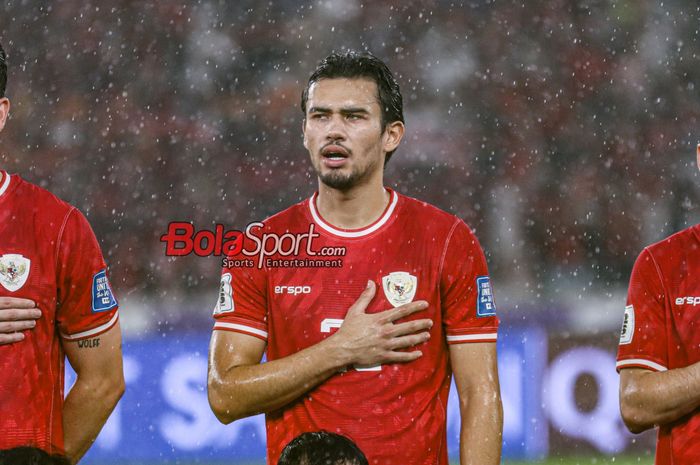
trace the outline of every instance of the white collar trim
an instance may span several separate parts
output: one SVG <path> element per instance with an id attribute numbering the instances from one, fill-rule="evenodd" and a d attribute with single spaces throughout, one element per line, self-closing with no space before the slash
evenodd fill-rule
<path id="1" fill-rule="evenodd" d="M 344 230 L 338 229 L 323 220 L 316 209 L 315 202 L 317 197 L 317 193 L 314 194 L 309 201 L 309 208 L 314 221 L 324 230 L 334 235 L 346 238 L 355 238 L 365 236 L 374 232 L 380 228 L 390 219 L 398 201 L 398 195 L 395 191 L 391 191 L 391 197 L 389 206 L 380 218 L 371 225 L 365 228 L 356 230 Z"/>
<path id="2" fill-rule="evenodd" d="M 3 195 L 9 186 L 11 179 L 11 174 L 10 176 L 7 172 L 1 171 L 0 170 L 0 175 L 2 175 L 2 183 L 0 186 L 0 196 Z"/>

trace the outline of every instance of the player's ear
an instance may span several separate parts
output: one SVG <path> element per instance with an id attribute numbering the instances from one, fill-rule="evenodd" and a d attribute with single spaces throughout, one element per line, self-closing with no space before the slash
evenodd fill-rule
<path id="1" fill-rule="evenodd" d="M 384 131 L 383 138 L 383 148 L 385 152 L 391 152 L 395 150 L 398 146 L 404 134 L 405 130 L 404 124 L 400 121 L 394 121 L 386 126 Z"/>
<path id="2" fill-rule="evenodd" d="M 699 170 L 700 168 L 700 142 L 697 146 L 697 150 L 696 159 Z"/>
<path id="3" fill-rule="evenodd" d="M 305 116 L 302 120 L 302 129 L 303 141 L 303 145 L 308 151 L 308 143 L 306 135 L 305 126 L 306 128 L 306 118 Z"/>
<path id="4" fill-rule="evenodd" d="M 0 99 L 0 132 L 4 128 L 10 109 L 10 102 L 8 98 L 4 97 Z"/>

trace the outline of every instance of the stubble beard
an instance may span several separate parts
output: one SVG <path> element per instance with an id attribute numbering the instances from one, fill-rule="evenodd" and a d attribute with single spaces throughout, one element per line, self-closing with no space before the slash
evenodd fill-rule
<path id="1" fill-rule="evenodd" d="M 372 161 L 364 167 L 353 167 L 350 173 L 345 173 L 340 169 L 332 169 L 328 172 L 322 174 L 320 167 L 316 170 L 322 183 L 331 188 L 342 191 L 346 191 L 360 184 L 375 169 L 376 161 Z"/>

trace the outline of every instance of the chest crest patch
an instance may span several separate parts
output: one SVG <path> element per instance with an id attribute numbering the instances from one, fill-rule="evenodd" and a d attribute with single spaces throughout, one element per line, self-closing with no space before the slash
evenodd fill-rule
<path id="1" fill-rule="evenodd" d="M 417 287 L 417 278 L 407 272 L 393 272 L 382 278 L 383 290 L 388 301 L 395 307 L 397 307 L 412 301 L 415 295 Z"/>
<path id="2" fill-rule="evenodd" d="M 0 284 L 8 290 L 12 292 L 16 291 L 24 285 L 29 275 L 30 267 L 30 260 L 19 254 L 5 254 L 0 257 Z"/>

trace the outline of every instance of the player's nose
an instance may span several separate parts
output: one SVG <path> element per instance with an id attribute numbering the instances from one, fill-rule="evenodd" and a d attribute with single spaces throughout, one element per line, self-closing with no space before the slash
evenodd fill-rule
<path id="1" fill-rule="evenodd" d="M 342 118 L 336 117 L 338 116 L 334 116 L 330 119 L 326 129 L 326 139 L 330 141 L 340 141 L 345 140 L 346 136 L 345 130 Z"/>

